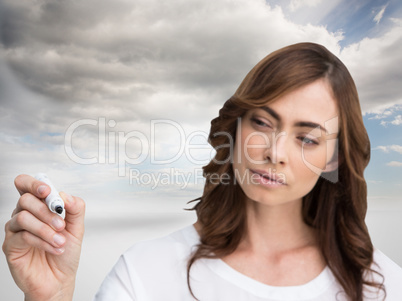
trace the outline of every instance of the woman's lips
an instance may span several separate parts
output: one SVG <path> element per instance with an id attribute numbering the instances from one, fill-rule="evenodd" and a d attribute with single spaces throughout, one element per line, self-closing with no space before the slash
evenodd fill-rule
<path id="1" fill-rule="evenodd" d="M 263 185 L 268 186 L 279 186 L 286 185 L 286 182 L 284 181 L 284 177 L 280 177 L 275 173 L 270 172 L 272 171 L 256 170 L 250 169 L 251 173 L 260 177 L 256 177 L 256 180 Z"/>

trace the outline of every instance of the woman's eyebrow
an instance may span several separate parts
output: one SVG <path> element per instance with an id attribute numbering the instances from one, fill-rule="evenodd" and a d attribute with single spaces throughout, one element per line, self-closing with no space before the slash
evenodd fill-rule
<path id="1" fill-rule="evenodd" d="M 262 106 L 264 107 L 259 107 L 262 109 L 272 116 L 275 119 L 280 122 L 281 120 L 281 118 L 277 112 L 276 112 L 272 109 L 267 106 Z"/>
<path id="2" fill-rule="evenodd" d="M 315 128 L 319 127 L 321 130 L 326 132 L 327 134 L 327 130 L 321 125 L 317 123 L 312 122 L 300 121 L 295 124 L 295 126 L 300 127 L 306 127 L 315 129 Z"/>
<path id="3" fill-rule="evenodd" d="M 295 124 L 296 127 L 305 127 L 312 128 L 314 129 L 318 127 L 322 130 L 326 132 L 328 131 L 321 125 L 317 123 L 306 121 L 300 121 Z M 264 107 L 259 107 L 262 109 L 272 116 L 275 119 L 279 122 L 281 121 L 281 118 L 279 114 L 271 108 L 267 106 L 262 106 Z"/>

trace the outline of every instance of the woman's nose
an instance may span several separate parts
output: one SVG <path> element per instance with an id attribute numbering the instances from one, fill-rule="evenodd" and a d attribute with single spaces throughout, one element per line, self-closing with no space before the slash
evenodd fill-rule
<path id="1" fill-rule="evenodd" d="M 287 143 L 288 138 L 286 132 L 279 132 L 277 133 L 272 133 L 271 142 L 269 146 L 266 150 L 265 156 L 267 160 L 274 164 L 284 164 L 288 162 L 288 149 L 286 145 Z"/>

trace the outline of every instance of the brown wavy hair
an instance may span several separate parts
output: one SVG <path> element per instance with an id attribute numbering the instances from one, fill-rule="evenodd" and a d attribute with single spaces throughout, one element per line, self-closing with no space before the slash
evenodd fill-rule
<path id="1" fill-rule="evenodd" d="M 351 301 L 362 301 L 364 286 L 370 286 L 385 292 L 384 284 L 366 280 L 367 273 L 378 273 L 370 268 L 373 263 L 373 246 L 364 220 L 367 208 L 367 190 L 363 172 L 370 159 L 370 143 L 363 121 L 357 92 L 353 79 L 344 64 L 323 46 L 312 43 L 298 43 L 273 52 L 260 61 L 246 76 L 233 96 L 227 100 L 219 112 L 219 116 L 211 121 L 211 127 L 208 141 L 216 151 L 214 158 L 203 169 L 203 174 L 206 180 L 202 196 L 189 202 L 199 201 L 191 210 L 195 210 L 200 224 L 200 243 L 189 259 L 187 269 L 187 283 L 190 291 L 195 299 L 190 283 L 190 269 L 194 262 L 201 258 L 221 258 L 235 251 L 245 233 L 246 226 L 245 194 L 236 182 L 231 160 L 231 148 L 225 147 L 235 142 L 237 120 L 249 110 L 260 107 L 274 101 L 287 93 L 320 79 L 326 79 L 332 89 L 333 96 L 337 101 L 339 116 L 338 151 L 338 169 L 333 172 L 337 181 L 328 181 L 331 175 L 320 177 L 313 189 L 303 199 L 302 213 L 305 223 L 316 229 L 319 246 L 327 264 Z M 232 180 L 228 182 L 216 181 L 216 176 L 227 174 Z"/>

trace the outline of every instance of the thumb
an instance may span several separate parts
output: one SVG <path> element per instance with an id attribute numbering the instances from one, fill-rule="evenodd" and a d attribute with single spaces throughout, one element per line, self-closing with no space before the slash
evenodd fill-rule
<path id="1" fill-rule="evenodd" d="M 65 211 L 66 211 L 65 217 L 65 221 L 66 225 L 65 229 L 69 232 L 76 237 L 81 240 L 84 234 L 84 228 L 85 206 L 85 202 L 81 198 L 73 196 L 62 191 L 60 194 L 64 202 Z"/>

